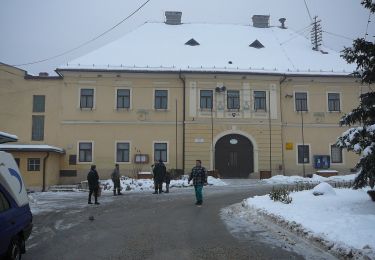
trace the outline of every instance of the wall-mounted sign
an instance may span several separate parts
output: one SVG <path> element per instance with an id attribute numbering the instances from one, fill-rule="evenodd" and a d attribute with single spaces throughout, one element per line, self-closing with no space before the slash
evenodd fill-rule
<path id="1" fill-rule="evenodd" d="M 287 142 L 285 146 L 285 149 L 288 150 L 293 150 L 293 143 L 289 142 Z"/>
<path id="2" fill-rule="evenodd" d="M 202 138 L 195 138 L 195 143 L 204 143 L 204 139 Z"/>

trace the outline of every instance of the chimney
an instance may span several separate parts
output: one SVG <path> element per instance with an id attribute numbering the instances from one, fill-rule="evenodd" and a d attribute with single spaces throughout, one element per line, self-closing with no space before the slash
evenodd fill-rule
<path id="1" fill-rule="evenodd" d="M 169 25 L 177 25 L 181 24 L 181 20 L 182 12 L 174 11 L 166 11 L 165 14 L 166 19 L 165 23 Z"/>
<path id="2" fill-rule="evenodd" d="M 39 77 L 47 77 L 50 75 L 46 72 L 39 72 Z"/>
<path id="3" fill-rule="evenodd" d="M 285 29 L 286 29 L 285 24 L 286 18 L 280 18 L 279 21 L 281 24 L 280 28 Z"/>
<path id="4" fill-rule="evenodd" d="M 269 28 L 269 20 L 270 16 L 268 15 L 253 15 L 252 17 L 253 25 L 254 27 L 261 28 Z"/>

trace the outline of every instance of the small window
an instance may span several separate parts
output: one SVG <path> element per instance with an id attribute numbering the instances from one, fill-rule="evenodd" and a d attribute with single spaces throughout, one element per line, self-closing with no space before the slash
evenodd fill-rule
<path id="1" fill-rule="evenodd" d="M 155 90 L 155 109 L 167 109 L 168 107 L 168 91 L 166 90 Z"/>
<path id="2" fill-rule="evenodd" d="M 193 38 L 190 39 L 190 40 L 185 43 L 185 45 L 194 46 L 201 45 Z"/>
<path id="3" fill-rule="evenodd" d="M 129 109 L 130 107 L 130 90 L 128 89 L 118 89 L 117 92 L 117 109 L 122 109 L 120 108 Z"/>
<path id="4" fill-rule="evenodd" d="M 254 109 L 255 111 L 260 110 L 266 110 L 266 92 L 264 91 L 254 91 Z"/>
<path id="5" fill-rule="evenodd" d="M 79 143 L 79 162 L 92 162 L 92 143 L 90 142 L 83 142 Z"/>
<path id="6" fill-rule="evenodd" d="M 298 145 L 298 164 L 306 164 L 310 163 L 309 146 L 307 145 Z"/>
<path id="7" fill-rule="evenodd" d="M 44 116 L 38 115 L 33 115 L 32 118 L 32 141 L 40 141 L 44 140 Z"/>
<path id="8" fill-rule="evenodd" d="M 331 159 L 332 163 L 341 163 L 343 162 L 342 149 L 342 148 L 335 145 L 331 145 Z"/>
<path id="9" fill-rule="evenodd" d="M 256 40 L 249 45 L 250 47 L 257 48 L 257 49 L 264 48 L 264 46 L 261 42 L 256 39 Z"/>
<path id="10" fill-rule="evenodd" d="M 80 94 L 80 108 L 87 108 L 92 109 L 94 104 L 94 89 L 81 89 Z"/>
<path id="11" fill-rule="evenodd" d="M 200 108 L 203 109 L 210 109 L 212 108 L 213 100 L 213 91 L 211 90 L 201 90 L 200 93 Z"/>
<path id="12" fill-rule="evenodd" d="M 155 143 L 154 146 L 154 160 L 162 160 L 164 162 L 168 161 L 167 160 L 167 143 Z"/>
<path id="13" fill-rule="evenodd" d="M 33 95 L 33 112 L 45 112 L 45 96 L 43 95 Z"/>
<path id="14" fill-rule="evenodd" d="M 28 161 L 28 171 L 40 171 L 40 159 L 38 158 L 29 158 Z"/>
<path id="15" fill-rule="evenodd" d="M 130 144 L 128 143 L 117 143 L 116 146 L 116 162 L 129 162 Z"/>
<path id="16" fill-rule="evenodd" d="M 338 93 L 328 93 L 328 110 L 331 112 L 339 112 L 340 110 L 340 94 Z"/>
<path id="17" fill-rule="evenodd" d="M 0 212 L 3 212 L 9 209 L 10 209 L 10 204 L 8 200 L 6 198 L 4 194 L 0 191 Z"/>
<path id="18" fill-rule="evenodd" d="M 235 90 L 228 90 L 227 93 L 227 108 L 230 109 L 240 109 L 240 98 L 239 91 Z"/>
<path id="19" fill-rule="evenodd" d="M 296 92 L 295 95 L 295 105 L 296 111 L 308 111 L 307 102 L 307 93 L 305 92 Z"/>

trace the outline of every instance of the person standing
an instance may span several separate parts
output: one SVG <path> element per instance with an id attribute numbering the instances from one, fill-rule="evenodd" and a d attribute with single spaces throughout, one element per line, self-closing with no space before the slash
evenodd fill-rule
<path id="1" fill-rule="evenodd" d="M 100 204 L 98 201 L 99 182 L 99 176 L 96 170 L 96 165 L 92 165 L 90 170 L 87 176 L 88 183 L 89 187 L 89 191 L 88 204 L 92 204 L 91 200 L 92 194 L 94 194 L 95 202 L 95 204 L 99 205 Z"/>
<path id="2" fill-rule="evenodd" d="M 166 172 L 166 168 L 162 160 L 160 159 L 158 163 L 155 166 L 153 170 L 154 180 L 155 186 L 155 190 L 154 194 L 161 194 L 162 192 L 162 186 L 165 176 Z"/>
<path id="3" fill-rule="evenodd" d="M 115 168 L 112 173 L 111 176 L 111 178 L 114 184 L 113 195 L 115 196 L 117 190 L 117 195 L 122 195 L 121 190 L 120 179 L 119 164 L 115 164 Z"/>
<path id="4" fill-rule="evenodd" d="M 165 177 L 166 189 L 166 193 L 169 193 L 169 188 L 171 177 L 170 172 L 168 171 L 166 171 Z"/>
<path id="5" fill-rule="evenodd" d="M 192 179 L 193 181 L 193 185 L 195 190 L 196 202 L 195 204 L 199 206 L 202 205 L 203 201 L 203 196 L 202 194 L 203 186 L 207 184 L 207 177 L 206 170 L 205 168 L 201 166 L 201 160 L 196 160 L 196 165 L 192 170 L 188 180 L 188 184 Z"/>

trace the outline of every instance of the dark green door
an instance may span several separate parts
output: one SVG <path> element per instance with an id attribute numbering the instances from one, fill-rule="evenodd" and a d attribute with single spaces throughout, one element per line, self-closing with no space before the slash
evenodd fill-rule
<path id="1" fill-rule="evenodd" d="M 244 136 L 237 134 L 230 134 L 223 137 L 218 140 L 215 146 L 215 167 L 219 172 L 220 176 L 224 178 L 248 178 L 249 174 L 253 172 L 254 168 L 253 150 L 253 146 L 250 140 Z"/>

